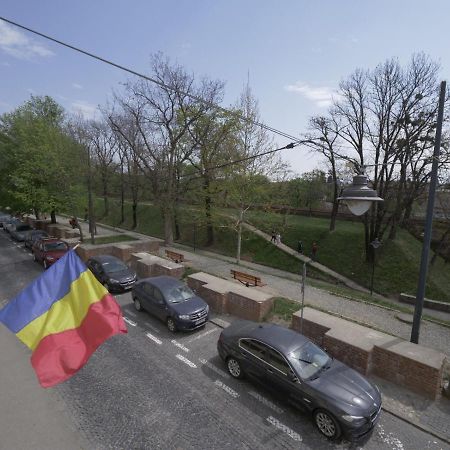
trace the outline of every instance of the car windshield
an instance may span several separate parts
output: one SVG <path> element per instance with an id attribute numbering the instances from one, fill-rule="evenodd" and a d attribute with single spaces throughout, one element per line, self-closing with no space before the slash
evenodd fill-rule
<path id="1" fill-rule="evenodd" d="M 320 371 L 324 370 L 330 366 L 331 359 L 327 354 L 314 344 L 311 341 L 301 347 L 293 351 L 289 354 L 289 358 L 296 370 L 303 379 L 307 379 L 318 375 Z"/>
<path id="2" fill-rule="evenodd" d="M 63 242 L 53 242 L 49 243 L 46 243 L 44 246 L 45 251 L 54 251 L 67 250 L 67 245 Z"/>
<path id="3" fill-rule="evenodd" d="M 114 273 L 126 270 L 128 267 L 123 263 L 119 261 L 110 261 L 102 263 L 102 266 L 106 273 Z"/>
<path id="4" fill-rule="evenodd" d="M 185 286 L 180 286 L 171 290 L 166 296 L 167 301 L 170 303 L 179 303 L 187 300 L 191 298 L 195 295 L 191 289 L 189 287 Z"/>

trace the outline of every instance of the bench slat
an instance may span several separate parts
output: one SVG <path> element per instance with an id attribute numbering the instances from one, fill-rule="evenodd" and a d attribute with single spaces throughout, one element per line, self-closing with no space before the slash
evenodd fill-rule
<path id="1" fill-rule="evenodd" d="M 249 274 L 232 269 L 231 268 L 230 272 L 235 280 L 236 279 L 247 286 L 247 287 L 250 286 L 250 281 L 252 284 L 252 286 L 262 286 L 263 284 L 260 277 Z"/>
<path id="2" fill-rule="evenodd" d="M 175 261 L 176 263 L 185 261 L 184 260 L 184 255 L 180 253 L 174 252 L 170 250 L 165 250 L 165 252 L 166 256 Z"/>

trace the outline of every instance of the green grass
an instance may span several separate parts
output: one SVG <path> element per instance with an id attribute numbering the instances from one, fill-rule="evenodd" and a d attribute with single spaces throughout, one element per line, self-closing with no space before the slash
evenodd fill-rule
<path id="1" fill-rule="evenodd" d="M 372 265 L 364 260 L 364 230 L 362 222 L 337 221 L 336 230 L 330 234 L 328 219 L 270 213 L 259 211 L 247 211 L 245 219 L 269 234 L 273 228 L 281 233 L 282 242 L 296 250 L 299 239 L 303 242 L 304 252 L 308 257 L 313 241 L 318 243 L 317 261 L 363 286 L 370 288 Z M 374 291 L 389 297 L 397 296 L 401 291 L 415 296 L 420 263 L 421 243 L 405 230 L 399 230 L 396 240 L 384 240 L 382 246 L 377 249 L 374 282 Z M 251 261 L 300 275 L 301 263 L 296 258 L 283 252 L 278 247 L 244 229 L 242 236 L 241 257 L 243 261 Z M 440 256 L 429 270 L 427 283 L 426 298 L 450 302 L 450 264 L 445 264 Z M 138 223 L 136 231 L 160 238 L 164 238 L 164 225 L 159 208 L 152 205 L 138 205 Z M 186 208 L 179 211 L 181 236 L 178 242 L 197 248 L 205 248 L 206 236 L 205 227 L 198 226 L 194 229 L 191 209 Z M 232 220 L 224 217 L 220 225 L 215 227 L 215 244 L 206 249 L 228 256 L 236 256 L 237 233 L 232 227 Z M 125 203 L 126 222 L 120 224 L 120 202 L 110 199 L 110 216 L 100 218 L 101 222 L 131 230 L 131 204 Z M 308 278 L 314 278 L 332 283 L 332 280 L 311 267 L 307 267 Z M 96 200 L 96 211 L 103 211 L 103 203 L 101 199 Z M 374 299 L 370 297 L 366 300 L 375 303 Z M 342 289 L 340 285 L 332 289 Z"/>
<path id="2" fill-rule="evenodd" d="M 292 314 L 300 310 L 301 306 L 299 303 L 292 300 L 281 297 L 274 298 L 274 304 L 272 309 L 270 313 L 271 316 L 275 315 L 286 321 L 290 321 Z"/>
<path id="3" fill-rule="evenodd" d="M 124 234 L 120 235 L 117 235 L 100 237 L 96 237 L 95 240 L 95 244 L 105 244 L 121 242 L 138 240 L 135 237 Z"/>

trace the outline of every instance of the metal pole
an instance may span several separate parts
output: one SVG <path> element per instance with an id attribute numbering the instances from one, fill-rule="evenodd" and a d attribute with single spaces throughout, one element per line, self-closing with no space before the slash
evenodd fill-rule
<path id="1" fill-rule="evenodd" d="M 300 332 L 301 333 L 303 333 L 303 319 L 304 301 L 305 291 L 306 271 L 306 262 L 303 263 L 302 278 L 301 292 L 302 294 L 302 301 L 301 306 L 302 304 L 301 313 Z"/>
<path id="2" fill-rule="evenodd" d="M 373 251 L 372 274 L 371 281 L 370 295 L 372 296 L 373 294 L 373 286 L 374 280 L 375 262 L 375 248 Z"/>
<path id="3" fill-rule="evenodd" d="M 426 218 L 419 276 L 419 280 L 416 299 L 413 322 L 410 342 L 418 344 L 419 340 L 419 334 L 426 284 L 426 280 L 428 268 L 428 262 L 432 231 L 432 227 L 435 193 L 437 182 L 437 174 L 440 150 L 445 97 L 446 91 L 446 82 L 442 81 L 440 87 L 440 92 L 438 112 L 435 140 L 429 191 Z"/>

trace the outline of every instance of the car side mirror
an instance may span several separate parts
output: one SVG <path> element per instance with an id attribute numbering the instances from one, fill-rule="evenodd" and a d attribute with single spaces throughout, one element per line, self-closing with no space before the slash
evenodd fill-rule
<path id="1" fill-rule="evenodd" d="M 294 383 L 298 382 L 299 381 L 298 378 L 292 370 L 290 370 L 287 375 L 289 380 Z"/>

